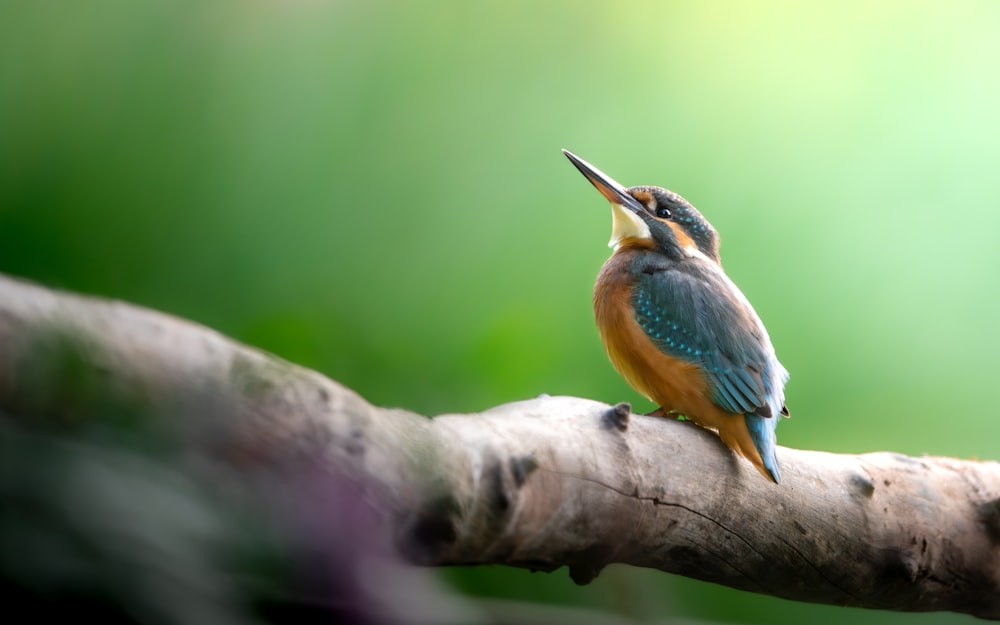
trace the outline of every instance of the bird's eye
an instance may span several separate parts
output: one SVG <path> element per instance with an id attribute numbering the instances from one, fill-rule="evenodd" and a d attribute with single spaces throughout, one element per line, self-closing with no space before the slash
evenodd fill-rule
<path id="1" fill-rule="evenodd" d="M 661 206 L 656 208 L 655 213 L 656 217 L 664 219 L 670 219 L 672 215 L 671 211 L 665 207 Z"/>

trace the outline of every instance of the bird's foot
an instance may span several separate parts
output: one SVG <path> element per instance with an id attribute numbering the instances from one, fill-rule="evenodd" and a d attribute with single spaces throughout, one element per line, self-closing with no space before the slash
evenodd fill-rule
<path id="1" fill-rule="evenodd" d="M 684 416 L 678 413 L 672 411 L 668 411 L 663 408 L 664 407 L 660 407 L 648 413 L 644 416 L 662 417 L 676 420 L 685 420 Z"/>

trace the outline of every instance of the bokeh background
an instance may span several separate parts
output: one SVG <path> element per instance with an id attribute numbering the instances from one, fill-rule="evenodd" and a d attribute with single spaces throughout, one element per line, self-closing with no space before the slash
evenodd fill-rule
<path id="1" fill-rule="evenodd" d="M 1000 246 L 996 243 L 1000 220 L 1000 5 L 992 0 L 941 2 L 532 2 L 248 0 L 0 2 L 0 270 L 58 287 L 119 298 L 178 314 L 332 376 L 379 404 L 430 413 L 472 411 L 542 393 L 575 395 L 651 408 L 618 378 L 604 356 L 591 316 L 591 285 L 606 256 L 610 221 L 606 203 L 558 151 L 568 147 L 625 184 L 666 185 L 691 199 L 722 233 L 725 267 L 759 311 L 792 378 L 786 396 L 794 417 L 778 429 L 785 446 L 843 452 L 878 451 L 997 459 L 998 422 L 992 395 L 1000 369 Z M 562 571 L 549 575 L 490 568 L 436 572 L 459 593 L 597 608 L 639 620 L 680 618 L 743 623 L 971 623 L 954 615 L 901 615 L 786 602 L 620 565 L 580 589 Z"/>

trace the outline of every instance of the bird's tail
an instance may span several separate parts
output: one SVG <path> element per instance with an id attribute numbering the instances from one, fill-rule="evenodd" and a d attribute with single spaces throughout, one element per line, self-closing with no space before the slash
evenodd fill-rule
<path id="1" fill-rule="evenodd" d="M 744 415 L 746 425 L 753 443 L 760 457 L 766 472 L 775 483 L 780 483 L 780 474 L 776 457 L 776 441 L 775 430 L 778 418 L 775 416 L 767 418 L 750 413 Z"/>

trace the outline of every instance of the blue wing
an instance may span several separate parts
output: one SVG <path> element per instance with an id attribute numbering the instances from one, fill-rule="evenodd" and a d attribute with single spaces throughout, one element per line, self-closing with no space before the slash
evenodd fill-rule
<path id="1" fill-rule="evenodd" d="M 775 451 L 778 414 L 786 414 L 783 390 L 789 374 L 778 361 L 763 324 L 739 289 L 716 267 L 707 261 L 686 263 L 684 269 L 675 265 L 650 272 L 641 272 L 632 292 L 632 303 L 637 322 L 660 350 L 673 357 L 698 364 L 704 371 L 713 401 L 727 412 L 742 413 L 749 433 L 766 469 L 776 483 L 781 481 Z"/>
<path id="2" fill-rule="evenodd" d="M 673 357 L 698 364 L 704 370 L 714 402 L 727 412 L 753 414 L 766 418 L 775 417 L 784 409 L 783 387 L 789 376 L 776 358 L 765 329 L 753 309 L 736 287 L 719 269 L 707 266 L 708 261 L 688 263 L 684 269 L 675 266 L 650 273 L 640 273 L 632 293 L 632 302 L 638 323 L 661 351 Z"/>

